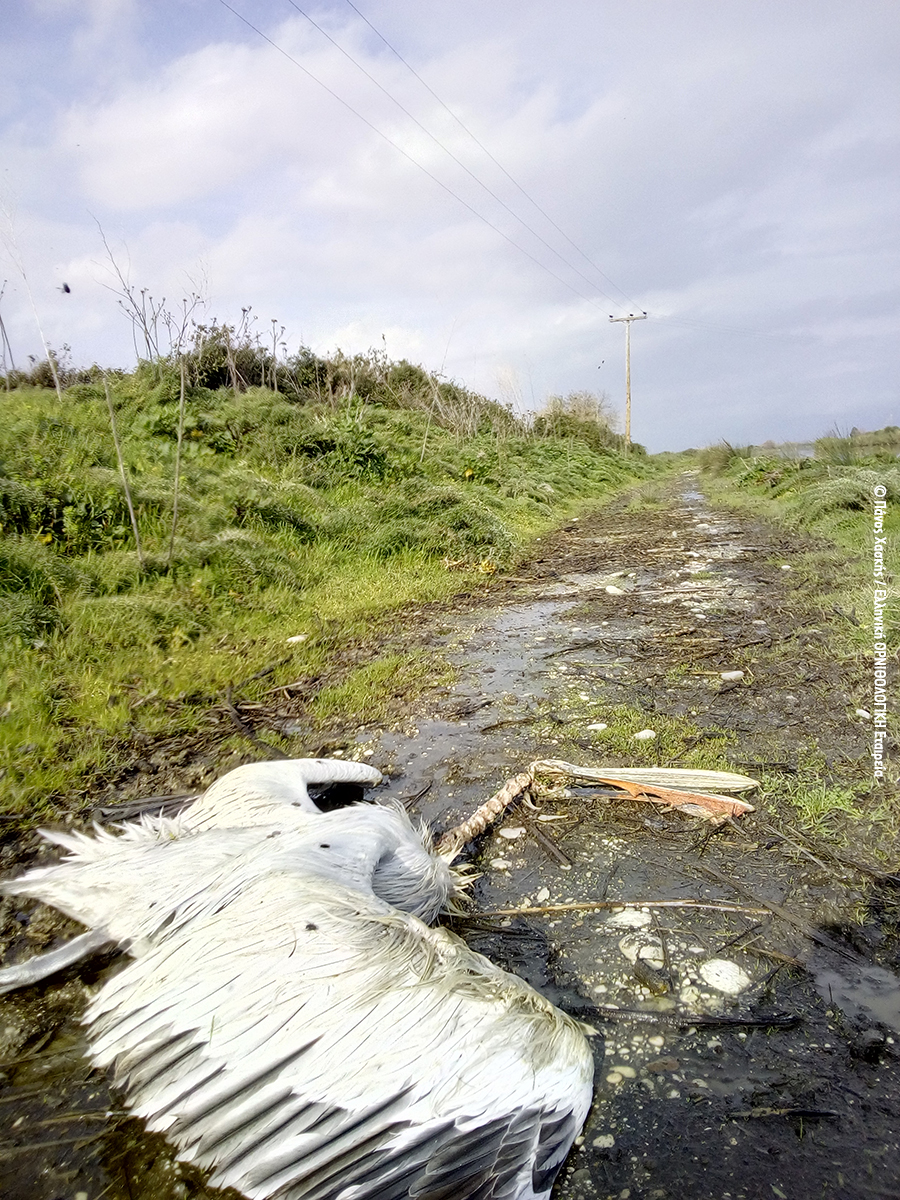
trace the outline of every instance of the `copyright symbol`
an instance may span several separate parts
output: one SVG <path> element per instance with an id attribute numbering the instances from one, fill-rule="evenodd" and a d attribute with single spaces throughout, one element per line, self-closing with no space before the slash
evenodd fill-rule
<path id="1" fill-rule="evenodd" d="M 881 498 L 886 495 L 886 487 L 883 485 L 875 485 L 872 490 L 875 497 Z"/>

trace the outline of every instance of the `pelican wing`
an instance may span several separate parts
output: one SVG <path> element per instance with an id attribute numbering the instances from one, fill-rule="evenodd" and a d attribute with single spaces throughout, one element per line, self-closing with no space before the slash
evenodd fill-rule
<path id="1" fill-rule="evenodd" d="M 357 805 L 327 813 L 296 810 L 291 824 L 194 830 L 179 819 L 153 819 L 123 827 L 117 836 L 99 829 L 93 834 L 44 832 L 44 836 L 68 850 L 70 856 L 55 864 L 30 871 L 20 878 L 0 883 L 0 893 L 34 896 L 52 905 L 138 954 L 141 943 L 174 924 L 183 925 L 211 907 L 225 903 L 257 876 L 277 869 L 323 877 L 367 893 L 374 892 L 389 904 L 432 920 L 447 902 L 454 882 L 447 864 L 428 849 L 402 809 L 371 805 Z"/>
<path id="2" fill-rule="evenodd" d="M 186 809 L 183 815 L 186 825 L 195 830 L 289 822 L 300 813 L 318 813 L 319 809 L 308 796 L 308 785 L 344 782 L 370 786 L 381 782 L 382 773 L 367 764 L 336 759 L 295 759 L 245 764 L 229 772 L 213 783 L 203 796 Z"/>
<path id="3" fill-rule="evenodd" d="M 477 1200 L 532 1200 L 545 1195 L 586 1114 L 591 1094 L 592 1059 L 579 1028 L 524 983 L 495 967 L 445 931 L 429 929 L 416 918 L 330 880 L 274 870 L 181 926 L 161 932 L 154 947 L 105 984 L 87 1012 L 94 1060 L 103 1067 L 112 1064 L 134 1111 L 177 1146 L 180 1156 L 212 1172 L 212 1184 L 235 1187 L 254 1200 L 276 1196 L 300 1200 Z"/>
<path id="4" fill-rule="evenodd" d="M 164 820 L 158 824 L 149 822 L 131 825 L 119 837 L 97 828 L 94 836 L 42 830 L 43 836 L 68 850 L 70 856 L 49 866 L 37 868 L 16 879 L 1 882 L 0 893 L 30 896 L 49 903 L 92 929 L 106 929 L 111 940 L 127 946 L 136 939 L 153 934 L 158 926 L 171 921 L 180 908 L 206 904 L 218 888 L 233 886 L 243 878 L 265 833 L 255 829 L 214 831 L 194 836 L 176 828 L 178 823 Z"/>

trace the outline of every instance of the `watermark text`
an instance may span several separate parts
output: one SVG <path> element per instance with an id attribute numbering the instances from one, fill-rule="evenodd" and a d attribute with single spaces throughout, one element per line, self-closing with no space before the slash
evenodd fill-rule
<path id="1" fill-rule="evenodd" d="M 874 582 L 873 599 L 873 742 L 872 751 L 874 777 L 879 781 L 883 780 L 885 773 L 885 742 L 887 734 L 887 661 L 888 649 L 885 633 L 885 617 L 888 595 L 886 584 L 888 571 L 885 561 L 887 538 L 884 532 L 884 521 L 887 510 L 886 487 L 880 484 L 873 487 L 873 578 Z"/>

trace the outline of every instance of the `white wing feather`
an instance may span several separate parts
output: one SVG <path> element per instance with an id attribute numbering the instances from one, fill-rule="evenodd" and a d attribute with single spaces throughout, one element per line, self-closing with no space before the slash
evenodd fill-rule
<path id="1" fill-rule="evenodd" d="M 298 759 L 248 764 L 234 769 L 212 784 L 208 790 L 181 815 L 186 826 L 195 830 L 286 823 L 307 813 L 320 812 L 306 791 L 309 785 L 348 782 L 371 786 L 380 782 L 383 775 L 376 769 L 360 762 L 331 759 Z"/>
<path id="2" fill-rule="evenodd" d="M 330 880 L 277 871 L 261 877 L 179 929 L 166 928 L 155 946 L 106 984 L 87 1012 L 96 1063 L 114 1065 L 134 1110 L 178 1147 L 180 1156 L 212 1172 L 212 1184 L 237 1188 L 255 1200 L 281 1195 L 299 1200 L 385 1200 L 389 1197 L 544 1197 L 591 1103 L 591 1055 L 577 1026 L 522 982 L 467 949 L 459 939 Z"/>
<path id="3" fill-rule="evenodd" d="M 296 811 L 287 828 L 268 826 L 190 831 L 146 822 L 140 836 L 115 837 L 100 831 L 95 837 L 79 834 L 46 835 L 71 851 L 69 858 L 2 884 L 5 893 L 38 897 L 93 929 L 105 929 L 111 938 L 135 952 L 140 939 L 152 938 L 163 925 L 192 919 L 199 907 L 219 903 L 263 872 L 282 869 L 327 878 L 376 895 L 392 905 L 431 921 L 446 905 L 455 883 L 446 861 L 430 852 L 402 809 L 359 804 L 328 813 Z"/>
<path id="4" fill-rule="evenodd" d="M 364 805 L 322 814 L 308 797 L 307 784 L 337 781 L 377 782 L 379 773 L 361 764 L 323 760 L 254 764 L 229 773 L 177 819 L 149 818 L 110 833 L 46 835 L 69 851 L 69 858 L 1 885 L 4 892 L 40 897 L 91 927 L 90 946 L 107 936 L 129 950 L 135 961 L 104 985 L 87 1012 L 96 1063 L 114 1066 L 135 1111 L 174 1142 L 182 1157 L 212 1171 L 212 1183 L 237 1188 L 258 1200 L 543 1200 L 590 1106 L 592 1062 L 580 1029 L 528 986 L 467 949 L 460 939 L 422 924 L 445 906 L 455 884 L 449 867 L 400 809 Z M 19 987 L 59 966 L 50 954 L 44 968 L 8 968 L 0 983 Z"/>

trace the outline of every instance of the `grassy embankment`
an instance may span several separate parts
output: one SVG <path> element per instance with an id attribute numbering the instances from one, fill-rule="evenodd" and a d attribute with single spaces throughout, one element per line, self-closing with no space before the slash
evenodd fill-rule
<path id="1" fill-rule="evenodd" d="M 827 626 L 827 654 L 837 663 L 851 698 L 847 717 L 870 729 L 871 722 L 853 710 L 873 711 L 873 642 L 882 641 L 888 645 L 889 713 L 891 709 L 890 680 L 896 685 L 898 634 L 898 585 L 890 567 L 895 563 L 900 529 L 900 430 L 888 429 L 877 433 L 847 436 L 833 435 L 817 439 L 815 458 L 788 459 L 756 450 L 738 450 L 724 444 L 700 453 L 705 488 L 714 501 L 759 514 L 788 528 L 815 535 L 815 541 L 790 561 L 799 623 Z M 900 830 L 896 764 L 889 761 L 885 781 L 875 786 L 870 759 L 837 770 L 812 759 L 797 778 L 777 781 L 779 793 L 789 797 L 804 827 L 811 832 L 836 834 L 846 842 L 865 827 L 870 841 L 880 836 L 893 844 Z M 883 582 L 873 575 L 875 488 L 882 489 L 887 506 L 880 535 L 886 537 Z M 883 587 L 886 592 L 884 636 L 874 637 L 874 588 Z M 773 653 L 789 653 L 788 648 L 775 648 Z M 888 726 L 895 740 L 891 715 Z"/>
<path id="2" fill-rule="evenodd" d="M 399 605 L 449 596 L 513 561 L 531 539 L 573 512 L 651 471 L 645 455 L 622 455 L 620 439 L 582 404 L 555 406 L 529 428 L 503 407 L 405 363 L 391 363 L 377 356 L 323 360 L 306 351 L 279 365 L 256 345 L 236 346 L 227 329 L 213 327 L 188 355 L 105 376 L 97 371 L 70 377 L 61 397 L 37 369 L 0 396 L 0 572 L 3 693 L 0 697 L 0 815 L 52 819 L 95 780 L 134 757 L 136 744 L 204 730 L 228 744 L 227 722 L 211 722 L 211 708 L 238 681 L 247 700 L 281 680 L 323 677 L 336 648 Z M 401 653 L 365 664 L 310 698 L 309 719 L 327 719 L 341 705 L 376 716 L 383 695 L 423 683 L 423 662 Z M 277 661 L 278 675 L 252 680 Z M 302 750 L 285 738 L 285 754 Z"/>

